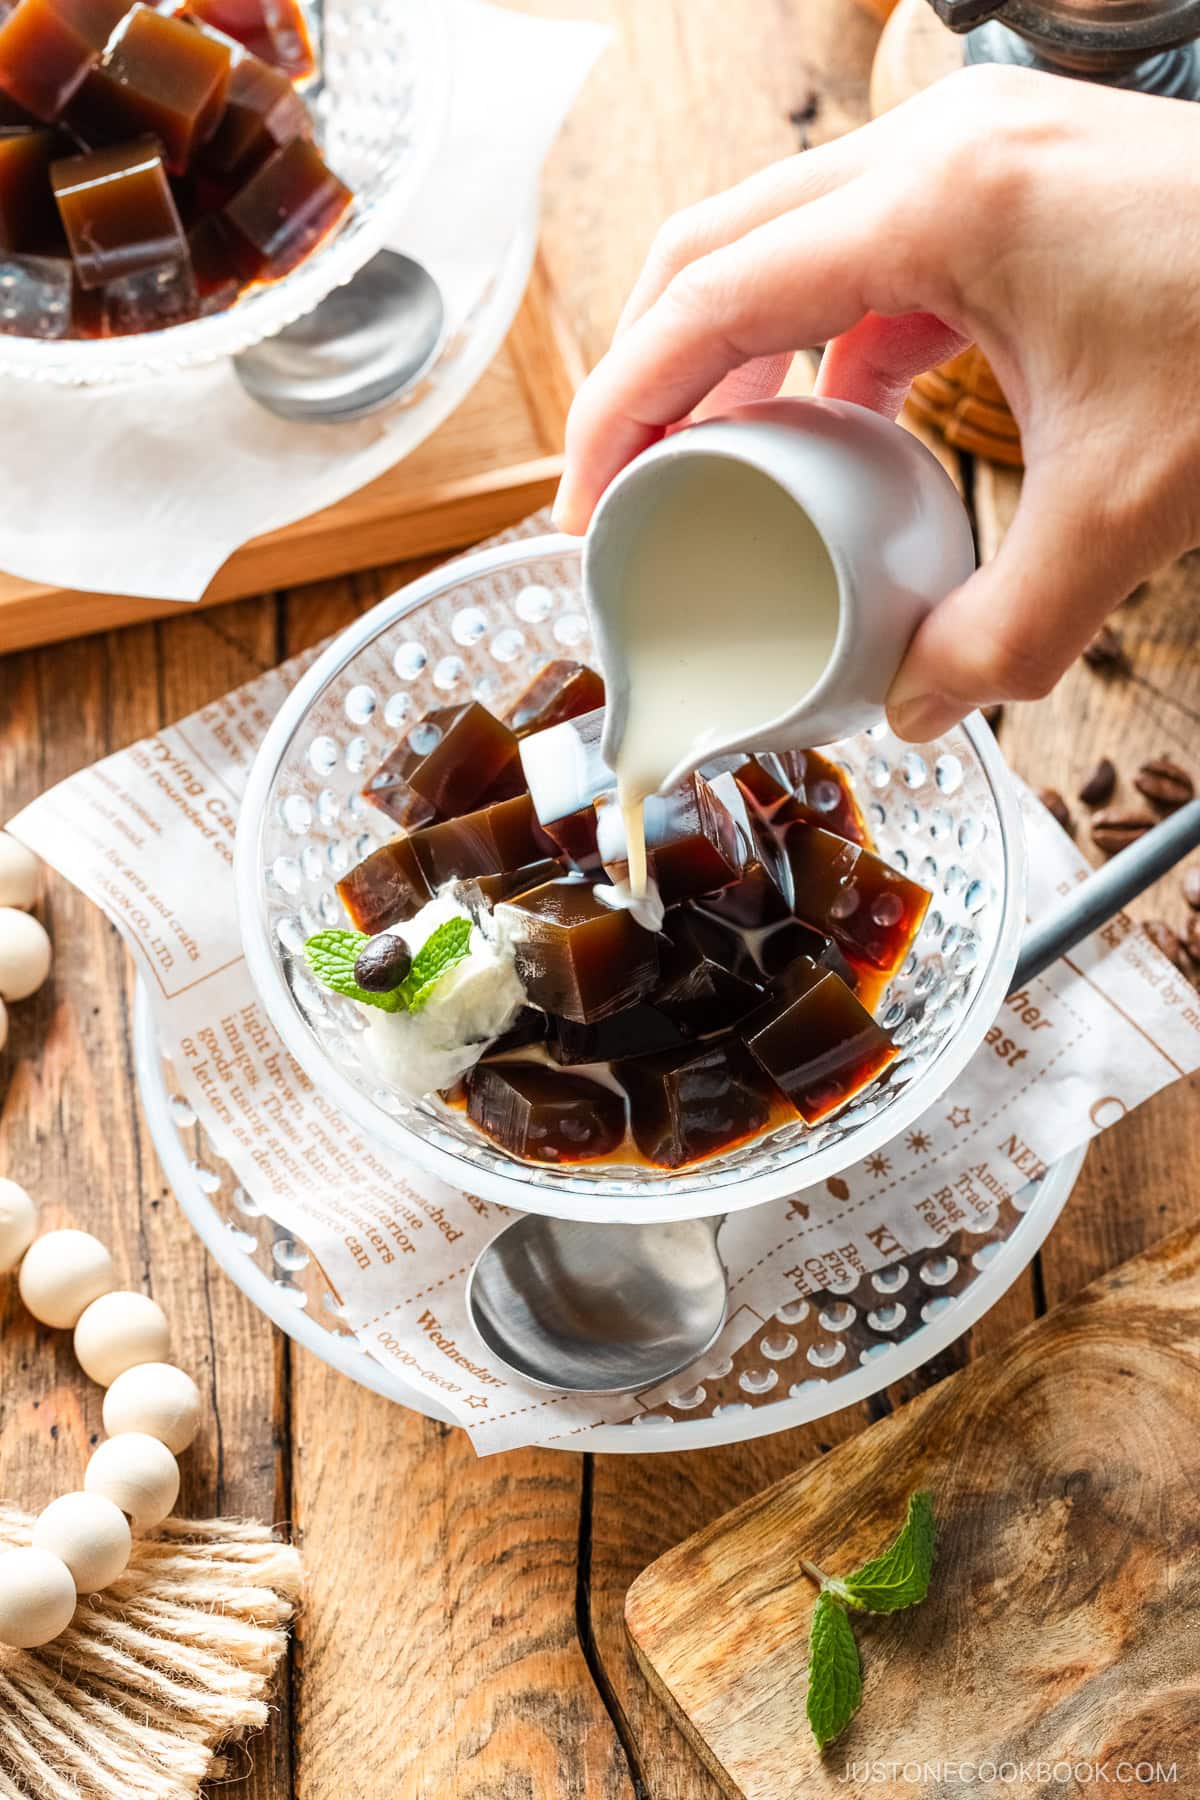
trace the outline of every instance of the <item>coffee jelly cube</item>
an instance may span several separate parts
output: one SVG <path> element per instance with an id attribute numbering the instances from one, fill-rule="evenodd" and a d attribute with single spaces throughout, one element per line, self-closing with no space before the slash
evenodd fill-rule
<path id="1" fill-rule="evenodd" d="M 186 10 L 189 15 L 235 40 L 265 63 L 282 71 L 293 81 L 312 74 L 314 64 L 313 52 L 303 14 L 295 0 L 187 0 Z"/>
<path id="2" fill-rule="evenodd" d="M 198 311 L 204 315 L 223 310 L 236 300 L 242 287 L 228 234 L 218 214 L 210 214 L 200 218 L 187 232 L 188 254 L 197 295 Z"/>
<path id="3" fill-rule="evenodd" d="M 307 107 L 284 73 L 248 53 L 236 58 L 230 70 L 223 111 L 215 130 L 201 152 L 202 167 L 219 175 L 246 178 L 276 150 L 295 139 L 312 137 L 312 121 Z"/>
<path id="4" fill-rule="evenodd" d="M 756 1061 L 809 1124 L 817 1123 L 878 1075 L 897 1054 L 891 1039 L 836 973 L 819 969 L 816 964 L 795 963 L 765 1004 L 741 1024 L 740 1034 Z"/>
<path id="5" fill-rule="evenodd" d="M 67 257 L 53 257 L 0 255 L 0 334 L 54 340 L 73 336 L 77 291 L 72 264 Z"/>
<path id="6" fill-rule="evenodd" d="M 522 738 L 520 745 L 520 759 L 541 827 L 578 868 L 596 871 L 600 867 L 597 838 L 596 798 L 615 789 L 615 776 L 599 752 L 605 714 L 601 708 Z"/>
<path id="7" fill-rule="evenodd" d="M 759 817 L 770 824 L 792 799 L 792 787 L 775 756 L 766 752 L 753 755 L 736 751 L 705 766 L 702 772 L 711 780 L 725 773 L 731 774 Z"/>
<path id="8" fill-rule="evenodd" d="M 100 145 L 152 133 L 161 145 L 167 168 L 174 174 L 183 174 L 221 119 L 231 62 L 230 46 L 178 18 L 135 4 L 98 63 L 91 69 L 70 103 L 67 116 L 72 129 L 88 144 Z"/>
<path id="9" fill-rule="evenodd" d="M 54 162 L 50 169 L 53 191 L 82 287 L 95 288 L 143 271 L 187 262 L 186 241 L 155 141 L 146 139 Z"/>
<path id="10" fill-rule="evenodd" d="M 654 1005 L 639 1002 L 593 1024 L 582 1024 L 557 1016 L 549 1017 L 546 1045 L 548 1053 L 561 1066 L 607 1063 L 679 1049 L 688 1041 L 688 1036 L 679 1024 Z"/>
<path id="11" fill-rule="evenodd" d="M 872 852 L 809 823 L 799 822 L 786 827 L 782 842 L 793 880 L 793 907 L 798 919 L 834 939 L 852 961 L 862 961 L 890 973 L 904 960 L 923 919 L 930 900 L 929 892 L 883 862 Z"/>
<path id="12" fill-rule="evenodd" d="M 781 825 L 801 818 L 860 845 L 868 845 L 869 837 L 864 820 L 845 773 L 815 750 L 781 752 L 774 760 L 786 777 L 793 791 L 792 801 L 776 815 L 775 823 Z"/>
<path id="13" fill-rule="evenodd" d="M 127 10 L 128 0 L 21 0 L 0 18 L 0 87 L 11 101 L 39 120 L 48 123 L 59 119 Z"/>
<path id="14" fill-rule="evenodd" d="M 732 816 L 702 777 L 693 774 L 668 795 L 652 795 L 643 803 L 648 866 L 665 907 L 728 887 L 743 871 L 747 848 Z M 628 879 L 628 853 L 622 812 L 613 800 L 597 800 L 597 841 L 602 863 L 614 882 Z"/>
<path id="15" fill-rule="evenodd" d="M 371 936 L 414 916 L 433 894 L 413 850 L 411 838 L 401 837 L 375 850 L 338 882 L 337 891 L 346 911 L 355 927 Z"/>
<path id="16" fill-rule="evenodd" d="M 233 229 L 240 269 L 245 280 L 281 277 L 299 264 L 335 226 L 354 199 L 350 189 L 329 169 L 314 144 L 298 137 L 274 152 L 229 202 L 224 215 Z"/>
<path id="17" fill-rule="evenodd" d="M 454 877 L 488 876 L 512 871 L 553 853 L 554 845 L 539 828 L 528 793 L 416 830 L 409 841 L 432 889 Z"/>
<path id="18" fill-rule="evenodd" d="M 477 1064 L 467 1077 L 468 1115 L 481 1131 L 511 1154 L 528 1162 L 567 1163 L 597 1158 L 615 1150 L 625 1137 L 626 1108 L 620 1095 L 594 1081 L 537 1064 L 509 1061 Z"/>
<path id="19" fill-rule="evenodd" d="M 516 756 L 516 740 L 510 729 L 474 700 L 433 711 L 411 728 L 405 741 L 388 756 L 362 790 L 365 798 L 408 829 L 472 810 Z"/>
<path id="20" fill-rule="evenodd" d="M 653 1004 L 689 1034 L 700 1035 L 725 1029 L 759 1005 L 764 989 L 739 937 L 695 912 L 683 911 L 669 918 L 659 940 L 660 981 L 650 997 Z"/>
<path id="21" fill-rule="evenodd" d="M 493 1060 L 519 1049 L 526 1049 L 535 1044 L 543 1044 L 546 1038 L 549 1022 L 548 1015 L 531 1006 L 524 1006 L 508 1029 L 489 1044 L 481 1061 Z"/>
<path id="22" fill-rule="evenodd" d="M 639 926 L 628 911 L 606 907 L 585 879 L 564 877 L 523 894 L 497 908 L 514 932 L 517 971 L 532 1002 L 544 1010 L 584 1024 L 602 1019 L 643 997 L 653 987 L 659 973 L 658 947 L 655 935 Z"/>
<path id="23" fill-rule="evenodd" d="M 557 660 L 549 663 L 536 675 L 505 715 L 506 721 L 520 738 L 603 708 L 605 700 L 605 690 L 602 678 L 588 666 L 577 661 Z"/>
<path id="24" fill-rule="evenodd" d="M 704 907 L 707 912 L 739 930 L 758 931 L 789 921 L 792 913 L 785 895 L 781 855 L 772 833 L 751 816 L 745 796 L 731 773 L 723 773 L 708 782 L 713 795 L 726 809 L 739 829 L 743 845 L 743 864 L 737 881 L 705 898 Z"/>
<path id="25" fill-rule="evenodd" d="M 21 106 L 0 88 L 0 128 L 6 129 L 17 128 L 29 128 L 37 126 L 40 122 L 27 109 Z"/>
<path id="26" fill-rule="evenodd" d="M 779 1102 L 761 1068 L 736 1038 L 730 1036 L 665 1055 L 644 1057 L 620 1064 L 615 1072 L 629 1096 L 630 1131 L 641 1154 L 655 1166 L 676 1168 L 726 1150 L 763 1130 Z"/>
<path id="27" fill-rule="evenodd" d="M 476 876 L 464 880 L 462 888 L 464 896 L 477 896 L 480 904 L 488 908 L 562 876 L 563 870 L 560 864 L 552 858 L 544 858 L 514 870 Z"/>
<path id="28" fill-rule="evenodd" d="M 58 223 L 49 178 L 50 161 L 58 153 L 56 133 L 49 129 L 0 128 L 0 251 L 31 253 L 46 249 Z"/>

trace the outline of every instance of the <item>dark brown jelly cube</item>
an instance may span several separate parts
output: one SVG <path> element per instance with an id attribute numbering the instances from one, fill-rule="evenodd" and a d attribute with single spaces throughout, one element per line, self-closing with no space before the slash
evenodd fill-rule
<path id="1" fill-rule="evenodd" d="M 520 738 L 585 715 L 603 707 L 605 702 L 605 690 L 602 678 L 588 666 L 577 661 L 557 660 L 549 663 L 537 674 L 505 714 L 505 720 Z"/>
<path id="2" fill-rule="evenodd" d="M 354 199 L 350 189 L 329 169 L 313 143 L 299 137 L 273 153 L 250 178 L 225 208 L 225 216 L 234 229 L 241 272 L 246 279 L 279 278 L 293 268 L 331 231 Z"/>
<path id="3" fill-rule="evenodd" d="M 625 1106 L 619 1094 L 593 1081 L 536 1064 L 515 1062 L 479 1063 L 467 1077 L 468 1114 L 479 1129 L 513 1155 L 531 1162 L 566 1163 L 598 1158 L 616 1149 L 625 1136 Z"/>
<path id="4" fill-rule="evenodd" d="M 644 997 L 659 976 L 658 946 L 655 936 L 636 923 L 628 911 L 609 908 L 597 899 L 589 882 L 565 877 L 529 891 L 504 904 L 515 928 L 516 967 L 530 1000 L 544 1010 L 581 1023 L 593 1023 Z"/>
<path id="5" fill-rule="evenodd" d="M 524 1006 L 510 1027 L 490 1043 L 482 1060 L 494 1059 L 510 1052 L 545 1042 L 549 1023 L 548 1015 L 531 1006 Z"/>
<path id="6" fill-rule="evenodd" d="M 70 126 L 86 143 L 97 146 L 152 133 L 162 147 L 165 164 L 173 174 L 183 174 L 221 119 L 231 60 L 230 47 L 217 38 L 145 5 L 135 5 L 72 99 L 67 113 Z"/>
<path id="7" fill-rule="evenodd" d="M 313 52 L 303 15 L 295 0 L 188 0 L 186 11 L 194 18 L 234 39 L 264 62 L 285 72 L 293 81 L 311 74 L 314 66 Z"/>
<path id="8" fill-rule="evenodd" d="M 432 896 L 432 891 L 413 851 L 411 838 L 402 837 L 394 840 L 373 852 L 337 883 L 337 891 L 349 917 L 358 929 L 372 936 L 392 925 L 413 917 Z"/>
<path id="9" fill-rule="evenodd" d="M 0 88 L 0 128 L 8 129 L 18 127 L 27 128 L 38 125 L 39 121 L 25 108 L 21 106 Z"/>
<path id="10" fill-rule="evenodd" d="M 792 800 L 792 789 L 776 757 L 767 753 L 754 754 L 734 753 L 705 767 L 704 773 L 714 778 L 723 772 L 731 774 L 760 818 L 769 822 Z"/>
<path id="11" fill-rule="evenodd" d="M 799 822 L 786 827 L 782 842 L 793 876 L 793 908 L 798 918 L 820 932 L 832 937 L 852 960 L 862 960 L 882 971 L 893 972 L 904 959 L 924 917 L 930 898 L 929 892 L 883 862 L 872 852 L 809 823 Z"/>
<path id="12" fill-rule="evenodd" d="M 766 1126 L 778 1101 L 761 1069 L 736 1038 L 728 1037 L 666 1055 L 645 1057 L 621 1064 L 615 1071 L 630 1099 L 630 1131 L 641 1154 L 654 1165 L 676 1168 L 723 1151 L 757 1134 Z"/>
<path id="13" fill-rule="evenodd" d="M 307 107 L 283 72 L 248 53 L 237 58 L 230 69 L 223 112 L 212 136 L 201 151 L 202 166 L 223 176 L 246 177 L 262 164 L 275 150 L 297 138 L 311 138 L 313 124 Z"/>
<path id="14" fill-rule="evenodd" d="M 639 1002 L 593 1024 L 582 1024 L 556 1016 L 549 1017 L 547 1052 L 559 1064 L 565 1066 L 614 1062 L 642 1055 L 660 1053 L 680 1048 L 689 1039 L 680 1025 L 655 1006 Z"/>
<path id="15" fill-rule="evenodd" d="M 817 1123 L 881 1072 L 896 1055 L 894 1043 L 836 973 L 794 963 L 780 987 L 739 1029 L 752 1055 L 809 1125 Z"/>
<path id="16" fill-rule="evenodd" d="M 845 773 L 829 760 L 814 750 L 781 752 L 775 760 L 787 778 L 793 790 L 792 801 L 776 814 L 775 824 L 785 824 L 797 819 L 803 819 L 860 845 L 869 845 L 869 834 Z"/>
<path id="17" fill-rule="evenodd" d="M 20 0 L 0 20 L 0 85 L 9 99 L 44 123 L 58 120 L 126 11 L 128 0 Z"/>
<path id="18" fill-rule="evenodd" d="M 144 270 L 162 268 L 187 261 L 186 241 L 155 141 L 145 139 L 58 161 L 51 166 L 51 182 L 80 283 L 84 288 L 95 288 Z"/>
<path id="19" fill-rule="evenodd" d="M 464 896 L 476 893 L 484 905 L 488 908 L 560 877 L 564 873 L 561 865 L 552 858 L 545 858 L 515 870 L 476 876 L 463 883 Z"/>
<path id="20" fill-rule="evenodd" d="M 521 738 L 520 759 L 541 827 L 579 869 L 598 870 L 596 798 L 615 789 L 615 775 L 601 757 L 600 746 L 605 714 L 602 708 Z"/>
<path id="21" fill-rule="evenodd" d="M 555 847 L 538 826 L 531 798 L 526 794 L 419 829 L 410 837 L 413 851 L 432 888 L 454 877 L 489 876 L 515 870 L 552 853 Z"/>
<path id="22" fill-rule="evenodd" d="M 236 301 L 241 285 L 228 234 L 218 214 L 202 216 L 187 232 L 187 246 L 200 312 L 205 314 L 222 310 Z"/>
<path id="23" fill-rule="evenodd" d="M 0 251 L 34 252 L 45 248 L 58 223 L 49 177 L 50 161 L 59 152 L 57 134 L 49 129 L 0 128 Z"/>
<path id="24" fill-rule="evenodd" d="M 738 878 L 744 866 L 747 847 L 731 815 L 702 777 L 693 774 L 667 796 L 652 795 L 643 803 L 648 865 L 664 905 L 670 907 L 727 886 Z M 612 800 L 604 797 L 596 802 L 598 821 L 597 841 L 602 863 L 614 882 L 628 879 L 628 852 L 621 808 Z"/>
<path id="25" fill-rule="evenodd" d="M 788 921 L 792 913 L 785 895 L 785 866 L 773 833 L 750 815 L 745 796 L 731 773 L 722 773 L 709 782 L 710 790 L 731 815 L 740 832 L 743 845 L 743 867 L 738 880 L 704 899 L 705 910 L 733 927 L 754 932 Z"/>
<path id="26" fill-rule="evenodd" d="M 364 797 L 407 829 L 460 814 L 477 806 L 483 794 L 509 766 L 516 753 L 516 740 L 510 729 L 476 701 L 433 710 L 410 729 L 406 741 L 389 754 L 363 789 Z"/>
<path id="27" fill-rule="evenodd" d="M 692 912 L 682 912 L 670 919 L 659 941 L 661 978 L 651 997 L 653 1003 L 689 1033 L 698 1035 L 725 1029 L 751 1011 L 762 1000 L 763 988 L 739 938 L 723 927 Z"/>

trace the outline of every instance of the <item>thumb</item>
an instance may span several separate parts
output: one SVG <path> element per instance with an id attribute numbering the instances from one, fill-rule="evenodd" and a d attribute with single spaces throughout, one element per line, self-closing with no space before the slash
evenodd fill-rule
<path id="1" fill-rule="evenodd" d="M 1103 501 L 1051 468 L 1028 471 L 1016 517 L 996 557 L 940 603 L 917 630 L 888 696 L 888 717 L 898 736 L 921 743 L 942 734 L 977 705 L 1000 700 L 1042 698 L 1092 638 L 1107 614 L 1145 574 L 1130 535 L 1107 527 Z"/>

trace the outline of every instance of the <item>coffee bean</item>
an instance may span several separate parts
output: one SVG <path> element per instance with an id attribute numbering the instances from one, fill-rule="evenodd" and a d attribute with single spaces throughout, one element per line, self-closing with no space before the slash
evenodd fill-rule
<path id="1" fill-rule="evenodd" d="M 1062 795 L 1054 788 L 1042 788 L 1038 790 L 1040 800 L 1061 827 L 1068 832 L 1074 831 L 1071 816 Z"/>
<path id="2" fill-rule="evenodd" d="M 1095 814 L 1091 824 L 1091 837 L 1096 846 L 1106 855 L 1114 854 L 1135 842 L 1155 825 L 1155 821 L 1148 813 L 1125 812 L 1109 810 Z"/>
<path id="3" fill-rule="evenodd" d="M 994 733 L 1002 719 L 1004 710 L 1002 703 L 990 703 L 979 708 L 985 721 Z"/>
<path id="4" fill-rule="evenodd" d="M 1195 784 L 1192 777 L 1181 767 L 1166 755 L 1146 761 L 1133 778 L 1136 788 L 1162 810 L 1174 810 L 1195 796 Z"/>
<path id="5" fill-rule="evenodd" d="M 1104 806 L 1112 796 L 1116 780 L 1116 771 L 1112 761 L 1105 757 L 1099 760 L 1078 791 L 1078 796 L 1081 802 L 1090 807 Z"/>
<path id="6" fill-rule="evenodd" d="M 1128 665 L 1122 638 L 1112 625 L 1104 624 L 1082 652 L 1083 660 L 1092 668 L 1112 673 L 1125 670 Z"/>
<path id="7" fill-rule="evenodd" d="M 1200 865 L 1194 864 L 1185 871 L 1182 884 L 1184 897 L 1189 907 L 1196 911 L 1200 912 Z"/>
<path id="8" fill-rule="evenodd" d="M 1183 943 L 1178 934 L 1163 920 L 1152 920 L 1143 923 L 1142 930 L 1155 946 L 1182 972 L 1187 966 L 1186 954 Z"/>
<path id="9" fill-rule="evenodd" d="M 354 965 L 354 979 L 358 986 L 368 992 L 377 993 L 390 992 L 398 988 L 411 969 L 412 957 L 403 939 L 396 935 L 385 932 L 371 939 L 358 956 Z"/>

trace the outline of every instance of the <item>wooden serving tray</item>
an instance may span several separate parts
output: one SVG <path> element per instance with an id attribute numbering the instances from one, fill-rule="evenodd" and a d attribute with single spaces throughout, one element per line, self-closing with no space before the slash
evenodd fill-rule
<path id="1" fill-rule="evenodd" d="M 222 568 L 198 604 L 204 606 L 382 564 L 457 549 L 503 529 L 551 501 L 559 479 L 565 415 L 586 367 L 539 257 L 520 311 L 495 362 L 453 415 L 423 444 L 381 477 L 327 509 L 245 544 Z M 63 590 L 0 573 L 0 654 L 186 611 L 180 602 Z"/>
<path id="2" fill-rule="evenodd" d="M 1115 1793 L 1121 1764 L 1177 1765 L 1178 1792 L 1195 1793 L 1195 1749 L 1200 1740 L 1200 1566 L 1196 1504 L 1200 1481 L 1200 1226 L 1191 1226 L 1106 1277 L 996 1351 L 670 1551 L 640 1575 L 627 1596 L 626 1621 L 639 1662 L 727 1793 L 739 1800 L 801 1800 L 974 1795 L 1084 1794 L 1090 1787 L 1018 1779 L 974 1786 L 970 1765 L 1105 1764 Z M 931 1592 L 920 1608 L 860 1624 L 864 1705 L 841 1739 L 820 1757 L 805 1721 L 808 1628 L 816 1591 L 799 1566 L 802 1555 L 833 1574 L 848 1573 L 887 1544 L 916 1488 L 932 1488 L 940 1528 Z"/>

